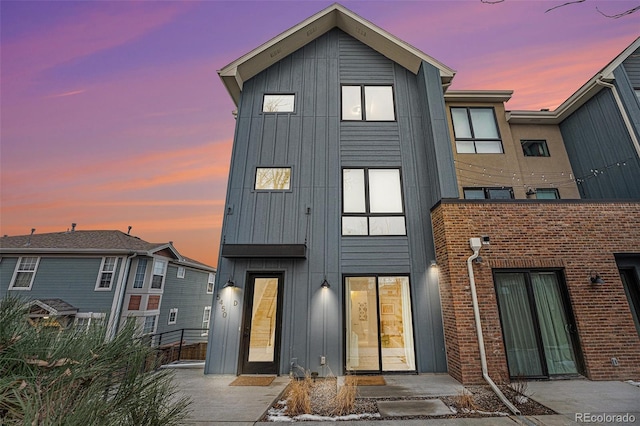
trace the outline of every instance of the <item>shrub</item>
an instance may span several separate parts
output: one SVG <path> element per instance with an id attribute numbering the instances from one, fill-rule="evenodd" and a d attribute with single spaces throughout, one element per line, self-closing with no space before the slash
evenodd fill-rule
<path id="1" fill-rule="evenodd" d="M 172 384 L 172 373 L 168 370 L 153 371 L 149 366 L 154 357 L 153 349 L 136 338 L 136 328 L 132 321 L 127 323 L 111 341 L 106 341 L 106 325 L 92 323 L 88 329 L 81 330 L 34 326 L 27 321 L 28 305 L 15 297 L 8 296 L 0 300 L 0 415 L 4 425 L 20 424 L 45 425 L 180 425 L 186 417 L 190 400 L 176 396 L 177 391 Z"/>

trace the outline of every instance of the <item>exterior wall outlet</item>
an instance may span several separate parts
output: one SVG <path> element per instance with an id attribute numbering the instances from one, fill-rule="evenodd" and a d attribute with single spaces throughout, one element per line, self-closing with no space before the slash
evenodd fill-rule
<path id="1" fill-rule="evenodd" d="M 320 365 L 326 365 L 326 356 L 320 356 Z"/>
<path id="2" fill-rule="evenodd" d="M 619 362 L 617 358 L 612 356 L 611 361 L 612 366 L 616 366 L 615 367 L 619 366 Z"/>

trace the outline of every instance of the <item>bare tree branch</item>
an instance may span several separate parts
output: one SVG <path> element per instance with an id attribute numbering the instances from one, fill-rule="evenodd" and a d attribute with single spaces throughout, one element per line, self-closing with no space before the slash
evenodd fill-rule
<path id="1" fill-rule="evenodd" d="M 613 15 L 609 15 L 604 13 L 597 7 L 596 6 L 596 10 L 602 15 L 608 18 L 617 19 L 624 16 L 631 14 L 639 10 L 640 10 L 640 6 L 635 6 L 637 7 L 632 8 L 620 13 Z"/>
<path id="2" fill-rule="evenodd" d="M 587 0 L 573 0 L 563 4 L 555 6 L 546 10 L 545 13 L 549 12 L 555 9 L 563 7 L 568 5 L 585 2 Z"/>

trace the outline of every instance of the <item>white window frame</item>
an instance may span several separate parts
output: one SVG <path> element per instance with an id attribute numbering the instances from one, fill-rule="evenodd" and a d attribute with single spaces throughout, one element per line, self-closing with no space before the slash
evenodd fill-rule
<path id="1" fill-rule="evenodd" d="M 118 257 L 114 256 L 108 256 L 102 258 L 100 269 L 96 282 L 94 291 L 110 291 L 116 274 L 118 263 Z M 111 278 L 107 287 L 102 287 L 101 285 L 103 274 L 111 274 Z M 107 262 L 107 259 L 114 259 L 113 268 L 112 270 L 105 270 L 105 266 Z"/>
<path id="2" fill-rule="evenodd" d="M 154 334 L 157 328 L 158 323 L 157 319 L 158 315 L 151 315 L 147 316 L 144 316 L 143 324 L 142 329 L 142 334 L 145 335 L 150 334 Z M 153 318 L 153 323 L 152 328 L 150 331 L 146 331 L 147 329 L 147 321 L 149 318 Z"/>
<path id="3" fill-rule="evenodd" d="M 182 279 L 186 278 L 185 277 L 185 267 L 181 266 L 178 266 L 177 271 L 177 278 Z"/>
<path id="4" fill-rule="evenodd" d="M 139 258 L 138 261 L 136 268 L 136 272 L 134 276 L 134 280 L 132 286 L 134 288 L 135 288 L 139 289 L 144 287 L 145 280 L 147 267 L 148 263 L 146 258 Z M 140 272 L 143 272 L 142 273 L 142 278 L 140 286 L 135 285 L 138 281 L 138 277 Z M 144 265 L 143 270 L 141 271 L 141 266 Z"/>
<path id="5" fill-rule="evenodd" d="M 168 263 L 166 260 L 158 259 L 154 259 L 153 266 L 151 283 L 151 287 L 149 287 L 153 290 L 162 290 L 164 286 L 167 268 Z M 161 277 L 160 287 L 154 287 L 154 285 L 153 280 L 155 276 L 161 276 L 162 278 Z M 162 264 L 163 268 L 161 273 L 156 273 L 158 272 L 156 268 L 157 263 L 158 264 Z"/>
<path id="6" fill-rule="evenodd" d="M 213 294 L 214 290 L 215 274 L 213 273 L 209 273 L 208 276 L 207 286 L 206 293 L 209 294 Z"/>
<path id="7" fill-rule="evenodd" d="M 169 312 L 168 321 L 168 325 L 173 325 L 177 323 L 177 320 L 178 308 L 171 308 Z M 172 317 L 173 315 L 173 319 L 172 321 Z"/>
<path id="8" fill-rule="evenodd" d="M 86 313 L 79 313 L 75 314 L 74 323 L 74 327 L 77 328 L 87 329 L 90 327 L 92 320 L 100 321 L 100 322 L 104 320 L 106 316 L 105 313 L 98 313 L 88 312 Z"/>
<path id="9" fill-rule="evenodd" d="M 25 291 L 30 291 L 32 287 L 39 264 L 40 260 L 40 257 L 32 256 L 25 256 L 23 257 L 19 257 L 8 289 L 10 290 Z M 28 287 L 15 287 L 16 280 L 19 274 L 32 273 L 31 278 Z M 35 264 L 32 269 L 21 269 L 23 259 L 33 259 L 36 258 Z"/>
<path id="10" fill-rule="evenodd" d="M 202 331 L 201 336 L 205 336 L 208 335 L 209 328 L 210 324 L 211 314 L 211 306 L 205 306 L 203 312 L 203 316 L 202 329 L 206 329 Z"/>

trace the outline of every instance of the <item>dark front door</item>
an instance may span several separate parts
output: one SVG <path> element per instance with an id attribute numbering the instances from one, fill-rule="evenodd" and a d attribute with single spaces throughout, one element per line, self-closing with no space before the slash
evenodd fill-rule
<path id="1" fill-rule="evenodd" d="M 277 374 L 279 365 L 281 320 L 283 275 L 276 273 L 272 274 L 249 274 L 246 289 L 244 306 L 243 329 L 241 344 L 241 352 L 242 360 L 240 368 L 240 374 Z"/>

